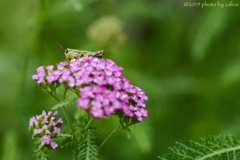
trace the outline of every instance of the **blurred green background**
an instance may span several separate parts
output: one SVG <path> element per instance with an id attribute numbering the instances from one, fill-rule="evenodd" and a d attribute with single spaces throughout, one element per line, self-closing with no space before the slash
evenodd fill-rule
<path id="1" fill-rule="evenodd" d="M 142 123 L 132 126 L 132 137 L 129 141 L 124 132 L 116 134 L 106 145 L 100 153 L 99 160 L 110 160 L 135 159 L 139 160 L 156 159 L 158 155 L 168 152 L 168 147 L 174 145 L 175 140 L 188 140 L 211 134 L 212 135 L 223 134 L 240 135 L 240 111 L 240 30 L 239 23 L 240 7 L 194 7 L 184 6 L 185 0 L 108 0 L 104 1 L 96 0 L 37 0 L 33 1 L 27 0 L 0 0 L 0 110 L 0 156 L 3 160 L 34 159 L 34 143 L 28 130 L 29 118 L 41 113 L 43 109 L 48 111 L 56 103 L 54 99 L 42 91 L 31 77 L 35 73 L 37 66 L 55 64 L 65 59 L 62 49 L 56 44 L 57 40 L 66 48 L 79 49 L 93 51 L 104 49 L 105 53 L 104 58 L 109 58 L 115 61 L 117 65 L 124 67 L 122 75 L 130 79 L 131 84 L 141 87 L 149 97 L 147 108 L 149 112 L 149 117 L 144 119 Z M 98 126 L 100 131 L 97 135 L 99 145 L 118 124 L 117 117 L 110 117 L 95 121 L 94 125 Z M 59 148 L 50 152 L 50 159 L 70 159 L 72 155 L 71 149 L 63 149 Z M 77 107 L 73 105 L 67 108 L 73 117 Z M 230 3 L 230 1 L 220 0 L 220 3 Z M 206 3 L 219 3 L 213 0 Z M 63 130 L 68 128 L 63 125 Z M 203 4 L 205 1 L 198 0 Z"/>

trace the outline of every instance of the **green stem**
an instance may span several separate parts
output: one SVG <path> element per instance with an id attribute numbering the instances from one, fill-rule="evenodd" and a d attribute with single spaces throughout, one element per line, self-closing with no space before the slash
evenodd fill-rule
<path id="1" fill-rule="evenodd" d="M 40 151 L 40 156 L 42 156 L 38 158 L 40 160 L 40 159 L 41 158 L 41 160 L 45 160 L 47 160 L 45 159 L 49 160 L 49 157 L 44 155 L 46 154 L 45 153 L 46 149 L 44 147 L 44 149 Z"/>
<path id="2" fill-rule="evenodd" d="M 75 135 L 74 128 L 69 115 L 67 111 L 65 106 L 62 106 L 62 109 L 68 124 L 71 131 L 73 138 L 74 143 L 76 139 Z"/>
<path id="3" fill-rule="evenodd" d="M 67 111 L 65 106 L 62 106 L 62 109 L 68 124 L 73 137 L 73 141 L 77 140 L 76 139 L 75 135 L 74 128 L 69 115 Z M 48 94 L 49 94 L 53 97 L 59 102 L 61 102 L 61 101 L 56 94 L 56 91 L 55 93 L 54 91 L 55 95 L 51 92 L 50 93 L 47 89 Z M 63 98 L 63 102 L 65 100 L 66 92 L 67 92 L 67 88 L 66 86 L 64 91 Z"/>
<path id="4" fill-rule="evenodd" d="M 120 122 L 117 126 L 108 137 L 104 140 L 100 146 L 99 145 L 98 151 L 100 151 L 100 150 L 111 137 L 116 133 L 122 130 L 123 129 L 127 128 L 133 124 L 129 124 L 123 127 L 121 127 L 122 125 Z"/>
<path id="5" fill-rule="evenodd" d="M 74 143 L 74 159 L 77 160 L 77 156 L 76 145 L 76 138 L 74 128 L 69 115 L 67 111 L 65 106 L 62 106 L 62 109 L 66 118 L 68 124 L 72 134 L 72 139 Z M 66 95 L 68 88 L 69 87 L 65 84 L 64 83 L 64 87 L 63 102 L 65 99 Z"/>
<path id="6" fill-rule="evenodd" d="M 62 109 L 66 119 L 69 127 L 72 134 L 72 139 L 74 143 L 74 148 L 76 151 L 76 138 L 73 125 L 71 121 L 70 117 L 67 111 L 65 106 L 62 106 Z M 54 95 L 51 91 L 50 93 L 47 89 L 47 93 L 49 94 L 59 102 L 61 102 L 61 101 L 58 97 L 55 90 L 54 93 L 55 93 Z M 68 89 L 64 84 L 64 86 L 65 90 L 64 88 L 63 101 L 64 101 L 66 96 L 67 90 Z M 77 159 L 77 152 L 74 152 L 74 156 L 75 160 Z"/>
<path id="7" fill-rule="evenodd" d="M 92 123 L 95 119 L 96 118 L 91 118 L 91 119 L 85 127 L 85 130 L 87 130 Z"/>
<path id="8" fill-rule="evenodd" d="M 47 93 L 50 95 L 59 102 L 61 102 L 61 100 L 57 97 L 59 96 L 55 95 L 51 92 L 49 92 L 46 88 Z"/>
<path id="9" fill-rule="evenodd" d="M 87 153 L 86 157 L 88 157 L 89 157 L 90 153 L 91 140 L 89 132 L 88 131 L 87 138 L 87 146 L 86 149 L 87 147 L 86 155 Z M 85 158 L 87 159 L 89 158 Z"/>
<path id="10" fill-rule="evenodd" d="M 77 97 L 81 97 L 80 96 L 74 89 L 70 88 L 68 89 L 73 92 Z"/>
<path id="11" fill-rule="evenodd" d="M 124 128 L 119 128 L 121 127 L 121 123 L 119 123 L 116 127 L 110 134 L 102 143 L 99 147 L 98 150 L 99 152 L 101 149 L 105 144 L 114 134 L 123 129 Z"/>
<path id="12" fill-rule="evenodd" d="M 62 109 L 68 124 L 71 132 L 72 134 L 72 140 L 74 144 L 74 159 L 76 160 L 77 159 L 76 144 L 76 138 L 74 128 L 69 115 L 67 111 L 65 106 L 62 106 Z"/>
<path id="13" fill-rule="evenodd" d="M 116 130 L 115 132 L 117 132 L 123 129 L 130 127 L 132 124 L 128 124 L 130 125 L 127 125 L 123 127 Z"/>
<path id="14" fill-rule="evenodd" d="M 41 151 L 41 160 L 44 160 L 44 151 Z"/>
<path id="15" fill-rule="evenodd" d="M 64 88 L 63 101 L 65 100 L 66 94 L 68 89 L 65 85 L 64 83 Z"/>

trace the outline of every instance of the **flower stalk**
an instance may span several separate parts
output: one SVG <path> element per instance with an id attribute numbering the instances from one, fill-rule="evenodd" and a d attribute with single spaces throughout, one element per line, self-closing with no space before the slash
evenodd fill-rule
<path id="1" fill-rule="evenodd" d="M 87 125 L 85 126 L 85 130 L 89 129 L 89 127 L 93 122 L 95 119 L 96 118 L 91 118 Z"/>
<path id="2" fill-rule="evenodd" d="M 99 147 L 98 149 L 98 153 L 99 152 L 109 139 L 115 134 L 123 128 L 119 128 L 121 127 L 121 123 L 119 123 L 116 127 L 109 135 L 102 143 Z"/>

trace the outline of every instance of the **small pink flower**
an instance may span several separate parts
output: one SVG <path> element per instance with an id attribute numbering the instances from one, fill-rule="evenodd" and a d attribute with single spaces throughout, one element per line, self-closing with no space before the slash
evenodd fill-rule
<path id="1" fill-rule="evenodd" d="M 49 123 L 48 118 L 48 116 L 46 115 L 43 120 L 43 122 L 48 123 Z"/>
<path id="2" fill-rule="evenodd" d="M 44 66 L 41 66 L 36 69 L 38 74 L 39 71 L 40 72 L 44 72 Z"/>
<path id="3" fill-rule="evenodd" d="M 148 117 L 148 110 L 146 110 L 142 108 L 140 108 L 140 111 L 144 117 Z"/>
<path id="4" fill-rule="evenodd" d="M 140 117 L 144 114 L 141 113 L 143 112 L 137 111 L 133 113 L 138 117 Z"/>
<path id="5" fill-rule="evenodd" d="M 61 117 L 57 120 L 56 124 L 62 124 L 63 122 L 62 117 Z"/>
<path id="6" fill-rule="evenodd" d="M 52 71 L 54 67 L 53 65 L 49 65 L 44 68 L 48 70 L 48 71 Z"/>
<path id="7" fill-rule="evenodd" d="M 58 145 L 55 141 L 51 141 L 50 144 L 53 149 L 55 149 L 59 146 Z"/>
<path id="8" fill-rule="evenodd" d="M 101 118 L 104 116 L 104 113 L 102 109 L 98 108 L 92 108 L 90 111 L 90 113 L 94 116 L 92 117 Z"/>
<path id="9" fill-rule="evenodd" d="M 32 74 L 32 79 L 38 80 L 37 79 L 39 78 L 38 74 L 34 74 L 33 76 Z"/>
<path id="10" fill-rule="evenodd" d="M 79 98 L 77 100 L 78 107 L 79 106 L 86 110 L 87 109 L 89 108 L 89 104 L 90 100 L 89 99 Z"/>
<path id="11" fill-rule="evenodd" d="M 33 116 L 34 117 L 30 118 L 29 122 L 29 126 L 32 127 L 35 123 L 36 122 L 37 122 L 36 118 Z"/>
<path id="12" fill-rule="evenodd" d="M 42 133 L 42 129 L 34 129 L 34 134 L 37 134 L 35 135 L 40 134 Z"/>
<path id="13" fill-rule="evenodd" d="M 58 135 L 60 135 L 60 133 L 61 129 L 58 127 L 54 126 L 53 128 Z"/>
<path id="14" fill-rule="evenodd" d="M 39 84 L 44 82 L 44 78 L 42 77 L 40 77 L 37 82 Z"/>
<path id="15" fill-rule="evenodd" d="M 56 122 L 52 120 L 51 119 L 50 124 L 51 126 L 55 126 L 56 124 Z"/>
<path id="16" fill-rule="evenodd" d="M 53 114 L 53 116 L 56 116 L 58 113 L 58 111 L 55 111 Z"/>
<path id="17" fill-rule="evenodd" d="M 109 115 L 113 113 L 114 112 L 114 108 L 109 105 L 105 105 L 104 108 L 104 113 L 107 115 Z"/>
<path id="18" fill-rule="evenodd" d="M 137 120 L 140 122 L 144 121 L 143 120 L 143 118 L 141 117 L 137 117 Z"/>
<path id="19" fill-rule="evenodd" d="M 50 144 L 51 137 L 49 136 L 51 135 L 44 135 L 43 137 L 42 135 L 41 144 L 43 146 L 46 144 Z"/>
<path id="20" fill-rule="evenodd" d="M 54 79 L 56 79 L 54 75 L 47 75 L 46 78 L 49 84 L 50 83 L 54 81 L 56 80 Z"/>

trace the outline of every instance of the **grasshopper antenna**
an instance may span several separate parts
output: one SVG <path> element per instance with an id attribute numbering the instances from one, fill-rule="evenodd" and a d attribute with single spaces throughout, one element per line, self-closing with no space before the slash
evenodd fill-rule
<path id="1" fill-rule="evenodd" d="M 57 44 L 65 51 L 65 50 L 59 42 L 57 40 Z"/>

